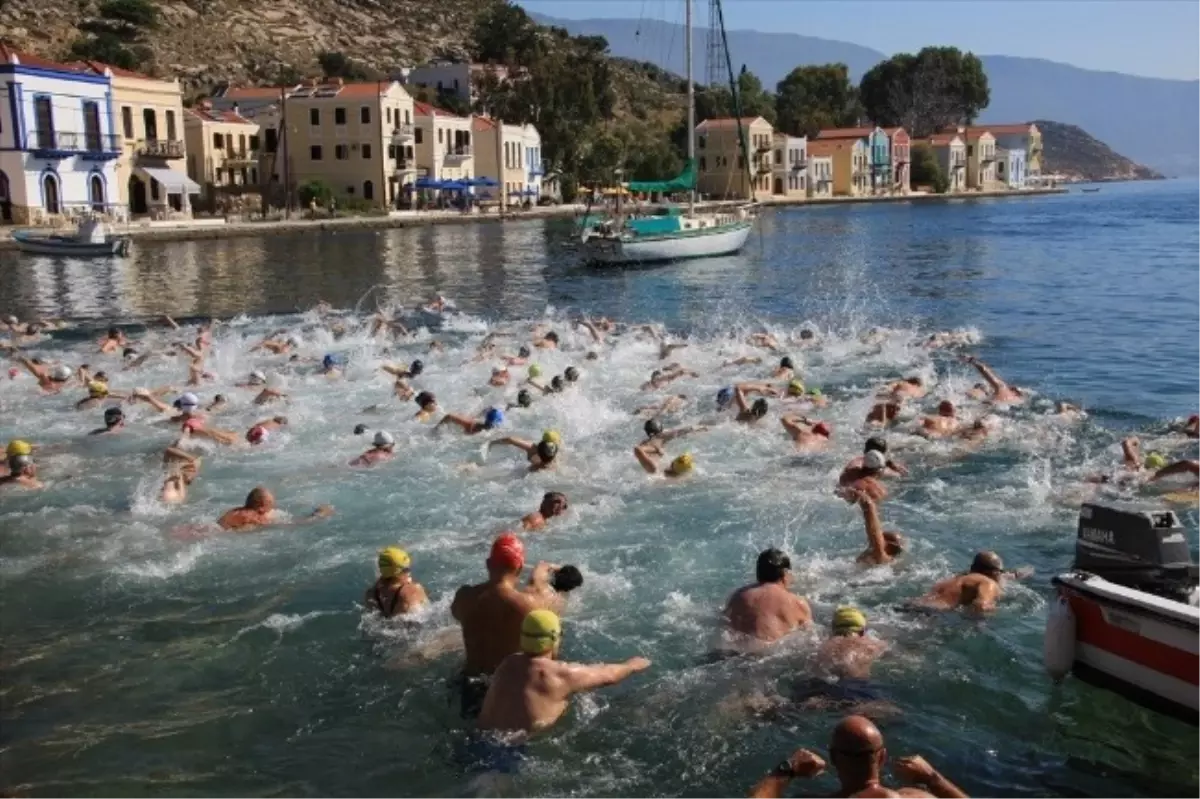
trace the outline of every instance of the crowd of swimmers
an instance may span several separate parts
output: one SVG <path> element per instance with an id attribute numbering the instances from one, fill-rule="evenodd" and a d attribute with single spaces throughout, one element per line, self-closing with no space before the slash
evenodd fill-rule
<path id="1" fill-rule="evenodd" d="M 514 530 L 496 536 L 485 561 L 486 579 L 457 589 L 449 611 L 460 628 L 465 661 L 455 681 L 462 716 L 474 725 L 468 755 L 489 769 L 508 772 L 519 767 L 531 737 L 553 726 L 568 708 L 570 696 L 621 682 L 653 666 L 636 654 L 619 663 L 581 664 L 561 659 L 567 598 L 584 580 L 575 566 L 538 562 L 528 569 L 525 546 Z M 0 347 L 13 361 L 8 376 L 15 392 L 23 372 L 31 376 L 43 396 L 81 389 L 78 410 L 99 413 L 104 423 L 90 435 L 120 435 L 127 423 L 124 406 L 141 402 L 178 435 L 162 454 L 166 471 L 159 495 L 163 503 L 182 504 L 203 469 L 197 441 L 211 448 L 260 446 L 290 421 L 283 415 L 266 415 L 241 433 L 216 426 L 213 418 L 236 403 L 265 406 L 287 403 L 289 395 L 271 384 L 264 369 L 255 369 L 229 389 L 249 389 L 246 401 L 216 392 L 205 405 L 198 394 L 214 387 L 215 376 L 205 367 L 213 346 L 213 324 L 200 325 L 195 335 L 153 350 L 112 327 L 97 344 L 104 369 L 29 356 L 56 323 L 22 323 L 11 316 L 0 325 Z M 871 720 L 858 712 L 878 696 L 871 683 L 872 664 L 889 649 L 861 608 L 842 606 L 821 620 L 797 591 L 790 556 L 771 547 L 758 555 L 752 582 L 733 591 L 721 613 L 731 641 L 741 642 L 738 652 L 762 651 L 798 631 L 817 625 L 827 630 L 815 659 L 826 704 L 849 714 L 834 729 L 827 752 L 843 796 L 964 796 L 961 790 L 918 755 L 891 761 L 891 772 L 910 787 L 894 790 L 882 784 L 888 759 L 882 734 Z M 890 481 L 910 478 L 909 470 L 890 455 L 885 432 L 905 424 L 916 435 L 981 446 L 995 428 L 996 414 L 1028 400 L 1029 391 L 1008 383 L 977 357 L 962 357 L 983 379 L 967 392 L 981 412 L 971 420 L 948 398 L 931 404 L 931 413 L 904 416 L 906 408 L 925 405 L 929 388 L 919 375 L 880 385 L 864 421 L 863 453 L 846 463 L 831 491 L 861 510 L 867 547 L 855 559 L 864 567 L 880 567 L 903 557 L 909 542 L 882 522 Z M 560 335 L 539 325 L 514 347 L 502 346 L 500 333 L 486 336 L 474 359 L 494 363 L 488 386 L 513 395 L 475 414 L 448 412 L 427 385 L 423 361 L 382 365 L 397 399 L 416 403 L 415 419 L 442 428 L 451 424 L 466 435 L 488 435 L 487 446 L 512 446 L 524 455 L 530 471 L 553 470 L 563 459 L 563 436 L 551 429 L 534 438 L 495 435 L 505 424 L 505 413 L 577 387 L 585 375 L 574 365 L 546 381 L 534 353 L 561 347 Z M 763 367 L 762 378 L 734 382 L 715 393 L 715 411 L 735 424 L 765 425 L 777 406 L 779 424 L 799 453 L 827 449 L 836 432 L 830 420 L 820 418 L 834 400 L 804 381 L 791 357 L 779 353 L 821 346 L 818 334 L 806 329 L 785 343 L 768 333 L 753 334 L 744 342 L 762 353 L 725 362 L 723 369 Z M 669 428 L 662 421 L 688 407 L 688 397 L 668 393 L 631 409 L 644 420 L 632 451 L 635 462 L 648 474 L 679 481 L 693 476 L 697 459 L 677 442 L 710 431 L 714 422 Z M 1028 576 L 1030 569 L 1010 571 L 996 552 L 979 551 L 962 572 L 942 579 L 908 602 L 911 608 L 987 615 L 1004 599 L 1006 582 Z M 430 600 L 416 577 L 412 556 L 398 545 L 378 552 L 378 577 L 362 596 L 366 609 L 387 619 L 406 619 Z M 1113 471 L 1088 477 L 1094 483 L 1130 485 L 1181 476 L 1193 483 L 1200 472 L 1196 461 L 1143 453 L 1136 437 L 1123 441 L 1123 460 Z M 283 329 L 248 348 L 279 368 L 340 377 L 346 365 L 336 353 L 312 359 L 299 355 L 300 341 Z M 633 336 L 655 341 L 661 362 L 688 346 L 653 326 L 620 327 L 608 319 L 578 321 L 591 341 L 580 353 L 584 362 L 599 360 L 611 336 Z M 271 490 L 260 485 L 214 522 L 221 531 L 247 532 L 282 523 Z M 44 489 L 37 467 L 40 449 L 32 435 L 8 442 L 0 488 Z M 780 797 L 792 779 L 815 777 L 827 768 L 826 759 L 800 748 L 752 788 L 753 797 Z M 109 372 L 134 372 L 151 360 L 183 359 L 185 387 L 111 389 Z M 359 424 L 353 431 L 371 442 L 349 465 L 367 469 L 397 456 L 394 435 Z M 566 494 L 552 490 L 518 525 L 524 532 L 541 531 L 570 508 Z M 699 374 L 675 362 L 654 367 L 641 389 L 649 395 Z M 380 313 L 360 323 L 372 336 L 403 340 L 411 334 L 401 319 Z M 960 333 L 937 333 L 922 343 L 929 348 L 962 348 L 971 342 Z M 322 325 L 337 338 L 353 330 L 356 322 L 330 314 Z M 1193 416 L 1174 431 L 1191 440 L 1200 436 L 1200 417 Z M 335 511 L 323 505 L 289 523 L 317 522 Z M 1055 414 L 1066 419 L 1081 418 L 1082 409 L 1060 401 Z M 421 309 L 442 314 L 449 306 L 440 296 Z M 162 322 L 182 337 L 181 328 L 169 317 Z"/>

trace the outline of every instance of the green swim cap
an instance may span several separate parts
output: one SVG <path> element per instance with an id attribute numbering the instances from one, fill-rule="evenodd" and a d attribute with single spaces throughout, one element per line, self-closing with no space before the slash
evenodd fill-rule
<path id="1" fill-rule="evenodd" d="M 532 379 L 533 378 L 539 378 L 542 374 L 542 370 L 540 366 L 536 363 L 530 365 L 528 369 L 528 377 Z"/>
<path id="2" fill-rule="evenodd" d="M 1153 452 L 1146 456 L 1144 463 L 1146 469 L 1158 470 L 1161 469 L 1167 465 L 1167 459 L 1159 453 Z"/>

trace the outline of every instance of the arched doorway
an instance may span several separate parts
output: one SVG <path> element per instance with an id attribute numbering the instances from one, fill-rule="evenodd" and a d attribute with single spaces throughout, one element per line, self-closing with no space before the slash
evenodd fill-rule
<path id="1" fill-rule="evenodd" d="M 9 181 L 6 173 L 0 170 L 0 221 L 8 222 L 12 222 L 12 207 Z"/>
<path id="2" fill-rule="evenodd" d="M 147 188 L 145 182 L 135 175 L 130 177 L 128 186 L 129 190 L 129 209 L 131 214 L 136 215 L 146 214 L 148 212 L 147 193 Z"/>
<path id="3" fill-rule="evenodd" d="M 368 180 L 363 182 L 363 191 L 362 189 L 363 198 L 367 200 L 373 200 L 373 181 Z"/>
<path id="4" fill-rule="evenodd" d="M 784 187 L 782 178 L 776 177 L 774 180 L 774 193 L 780 195 L 784 194 Z"/>
<path id="5" fill-rule="evenodd" d="M 89 193 L 92 211 L 99 213 L 104 213 L 106 204 L 105 197 L 105 188 L 103 179 L 100 175 L 92 174 L 89 180 Z"/>
<path id="6" fill-rule="evenodd" d="M 51 173 L 48 173 L 43 176 L 42 181 L 43 205 L 48 214 L 60 214 L 62 211 L 57 176 Z"/>

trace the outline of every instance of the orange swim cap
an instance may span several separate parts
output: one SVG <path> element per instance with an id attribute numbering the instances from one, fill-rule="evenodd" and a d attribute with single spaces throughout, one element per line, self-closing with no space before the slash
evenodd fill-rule
<path id="1" fill-rule="evenodd" d="M 523 567 L 525 558 L 524 546 L 519 538 L 514 533 L 504 533 L 495 539 L 488 559 L 490 564 L 511 569 L 519 569 Z"/>

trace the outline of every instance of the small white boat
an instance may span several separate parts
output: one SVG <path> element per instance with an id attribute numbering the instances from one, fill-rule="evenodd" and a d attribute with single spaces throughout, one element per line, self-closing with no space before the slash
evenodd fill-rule
<path id="1" fill-rule="evenodd" d="M 113 234 L 104 221 L 89 216 L 81 221 L 76 232 L 68 235 L 47 233 L 30 230 L 20 230 L 12 232 L 12 237 L 20 251 L 32 254 L 77 257 L 101 257 L 124 256 L 129 253 L 130 241 L 129 236 Z"/>
<path id="2" fill-rule="evenodd" d="M 1200 721 L 1198 678 L 1200 671 L 1200 607 L 1197 603 L 1197 573 L 1186 542 L 1185 532 L 1174 512 L 1134 510 L 1099 504 L 1086 504 L 1081 508 L 1075 570 L 1053 578 L 1058 597 L 1048 616 L 1045 635 L 1045 666 L 1057 680 L 1069 673 L 1086 683 L 1114 692 L 1138 704 L 1195 725 Z"/>
<path id="3" fill-rule="evenodd" d="M 688 214 L 627 220 L 621 227 L 601 225 L 584 229 L 581 239 L 589 262 L 609 265 L 651 263 L 724 255 L 736 252 L 743 247 L 752 229 L 752 220 L 744 211 L 733 214 Z"/>

